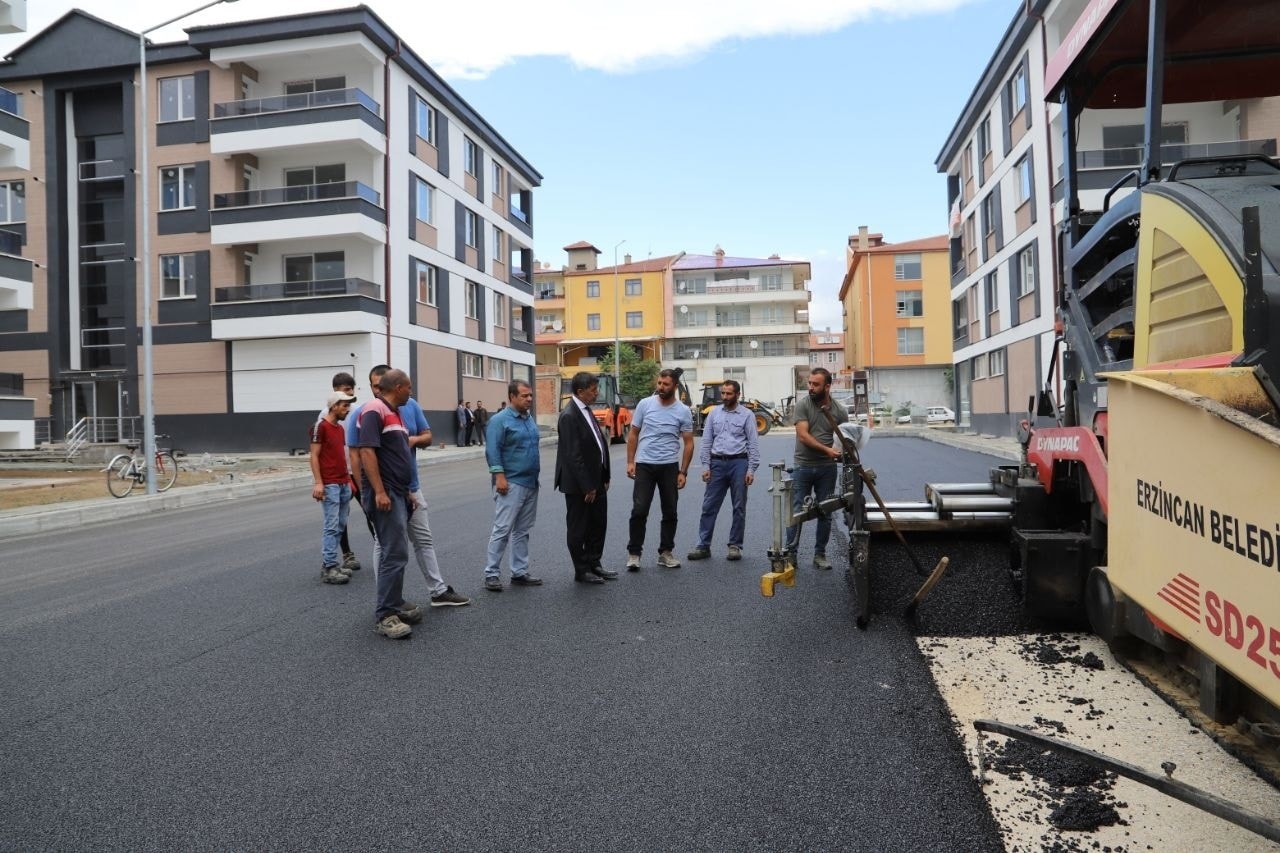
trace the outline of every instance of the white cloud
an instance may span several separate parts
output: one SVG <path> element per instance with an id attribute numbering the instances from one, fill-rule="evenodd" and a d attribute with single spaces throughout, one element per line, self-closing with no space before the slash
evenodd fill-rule
<path id="1" fill-rule="evenodd" d="M 898 17 L 952 9 L 975 0 L 790 0 L 736 0 L 732 3 L 703 3 L 684 0 L 562 0 L 489 0 L 481 8 L 470 3 L 427 4 L 371 0 L 368 5 L 444 77 L 481 77 L 522 57 L 563 57 L 578 67 L 617 73 L 694 58 L 722 43 L 764 36 L 799 35 L 833 31 L 859 20 L 875 17 Z M 355 0 L 243 0 L 214 7 L 154 34 L 155 40 L 181 40 L 182 27 L 294 14 L 355 5 Z M 173 17 L 176 8 L 167 0 L 138 0 L 124 5 L 115 0 L 76 0 L 75 6 L 118 25 L 136 31 Z M 0 49 L 6 54 L 73 6 L 64 0 L 42 0 L 28 4 L 28 33 L 0 39 Z M 179 9 L 199 6 L 199 2 L 177 4 Z"/>

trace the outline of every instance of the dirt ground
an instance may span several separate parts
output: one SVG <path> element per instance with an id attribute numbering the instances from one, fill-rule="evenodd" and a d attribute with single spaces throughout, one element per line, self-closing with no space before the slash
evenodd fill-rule
<path id="1" fill-rule="evenodd" d="M 51 466 L 0 467 L 0 511 L 24 507 L 96 499 L 115 499 L 108 493 L 105 471 L 86 467 L 67 468 Z M 308 464 L 307 457 L 264 459 L 204 459 L 198 457 L 182 460 L 179 465 L 179 474 L 173 489 L 223 482 L 306 472 Z M 145 486 L 136 486 L 133 492 L 123 500 L 145 493 Z"/>

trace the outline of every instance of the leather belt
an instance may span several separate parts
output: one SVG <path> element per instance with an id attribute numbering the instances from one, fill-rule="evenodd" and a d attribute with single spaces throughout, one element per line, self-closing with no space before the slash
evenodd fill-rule
<path id="1" fill-rule="evenodd" d="M 727 460 L 748 459 L 748 453 L 729 454 L 716 454 L 712 453 L 710 458 L 713 460 Z"/>

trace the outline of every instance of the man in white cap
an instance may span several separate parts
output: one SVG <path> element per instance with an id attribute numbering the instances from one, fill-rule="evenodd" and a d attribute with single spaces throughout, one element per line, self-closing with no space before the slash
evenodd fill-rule
<path id="1" fill-rule="evenodd" d="M 345 430 L 338 423 L 346 418 L 355 396 L 344 392 L 335 391 L 328 396 L 324 415 L 315 422 L 310 433 L 310 462 L 313 479 L 312 497 L 323 505 L 323 528 L 321 581 L 330 584 L 346 584 L 352 576 L 339 559 L 339 541 L 346 526 L 351 496 L 350 476 L 347 465 Z"/>

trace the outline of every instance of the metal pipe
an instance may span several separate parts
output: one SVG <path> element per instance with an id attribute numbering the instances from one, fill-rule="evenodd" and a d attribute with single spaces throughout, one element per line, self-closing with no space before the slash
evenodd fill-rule
<path id="1" fill-rule="evenodd" d="M 935 495 L 942 494 L 972 494 L 981 495 L 994 494 L 995 490 L 994 485 L 989 482 L 978 483 L 948 483 L 926 484 L 925 489 L 926 500 L 932 501 Z"/>
<path id="2" fill-rule="evenodd" d="M 1013 508 L 1013 499 L 991 495 L 987 496 L 944 495 L 935 497 L 934 505 L 940 513 L 975 512 L 1011 512 Z"/>

